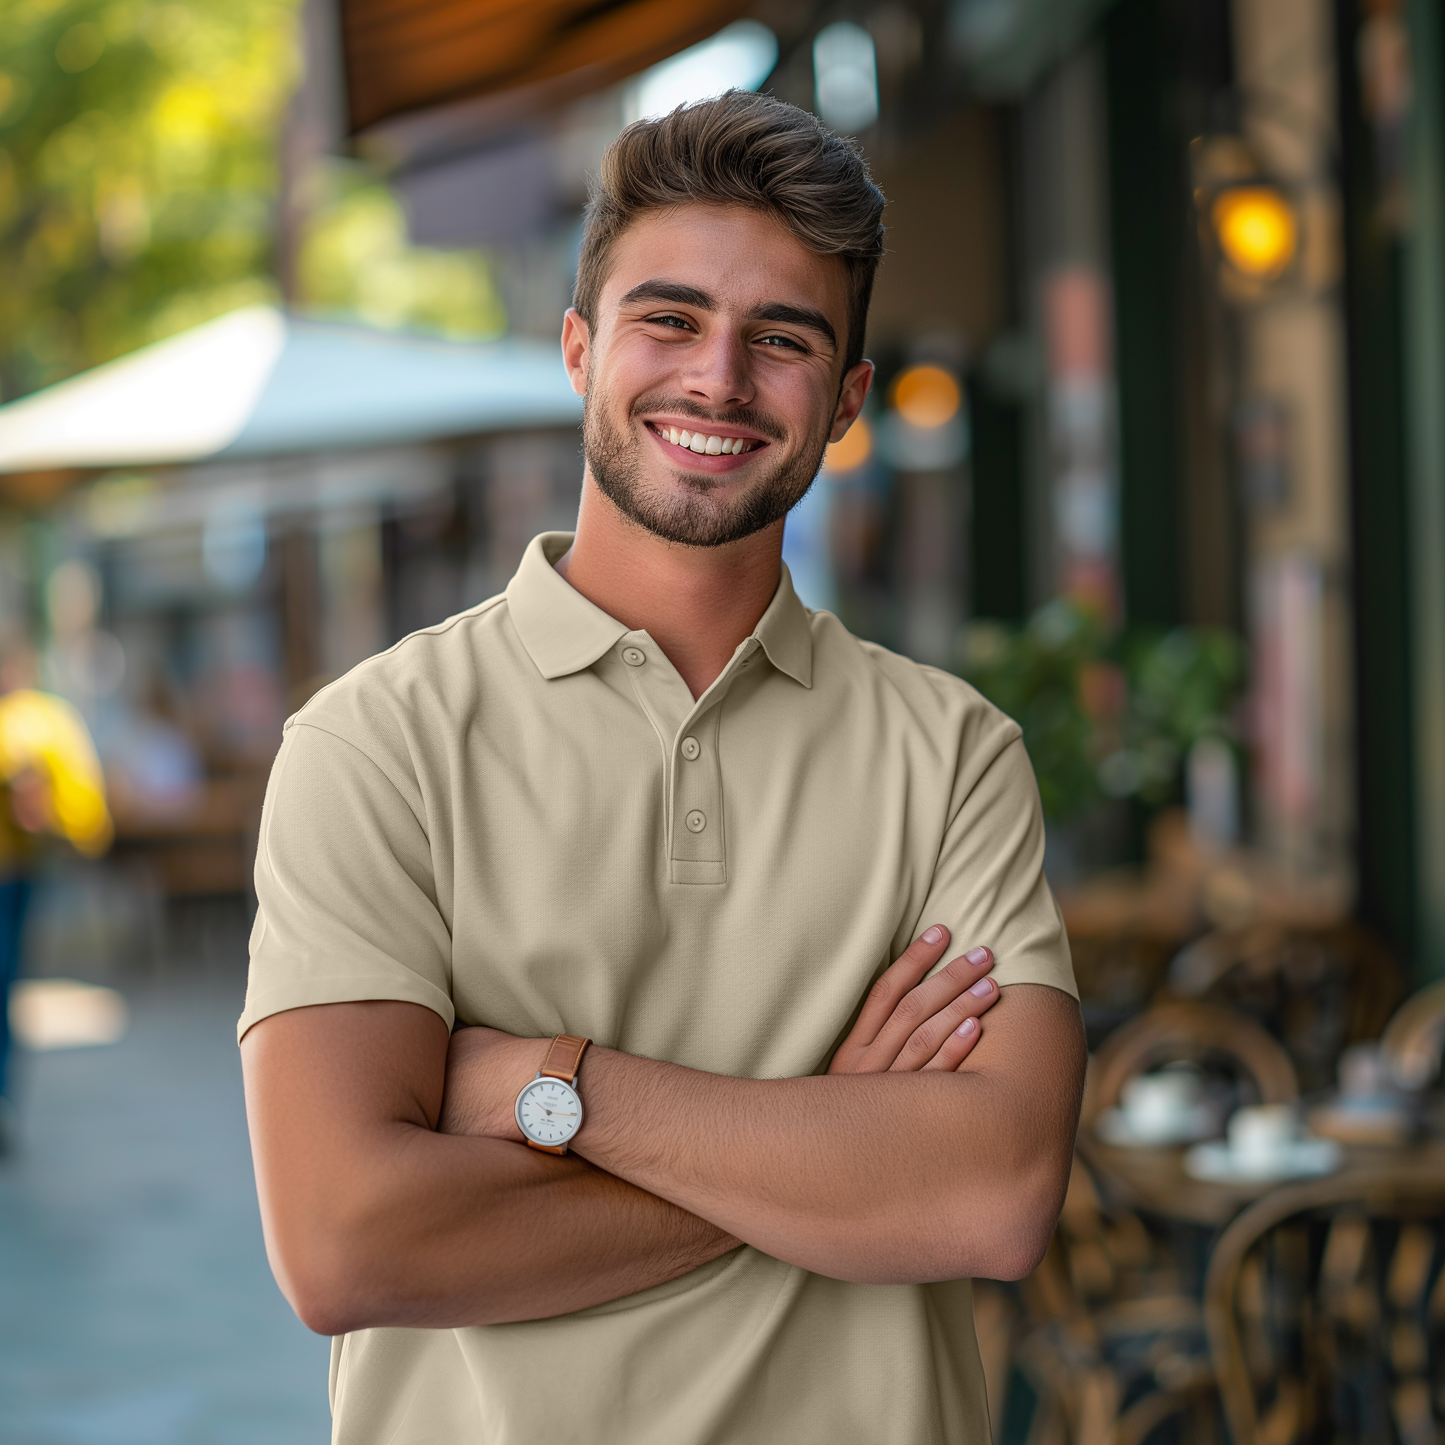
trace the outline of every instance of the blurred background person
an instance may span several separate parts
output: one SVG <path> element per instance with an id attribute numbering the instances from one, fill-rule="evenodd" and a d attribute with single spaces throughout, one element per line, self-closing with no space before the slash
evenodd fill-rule
<path id="1" fill-rule="evenodd" d="M 35 865 L 50 840 L 62 840 L 87 857 L 99 857 L 109 847 L 113 833 L 100 762 L 82 717 L 68 701 L 34 687 L 36 665 L 33 650 L 18 644 L 0 663 L 0 778 L 4 787 L 4 806 L 0 808 L 0 993 L 7 1006 L 0 1010 L 0 1154 L 8 1150 L 15 1134 L 10 1119 L 8 1059 L 11 1041 L 8 1004 L 10 990 L 20 970 L 23 936 Z"/>

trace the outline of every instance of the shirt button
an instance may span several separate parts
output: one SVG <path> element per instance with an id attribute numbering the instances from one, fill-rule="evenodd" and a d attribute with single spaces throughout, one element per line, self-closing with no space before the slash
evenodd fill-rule
<path id="1" fill-rule="evenodd" d="M 706 828 L 706 817 L 701 811 L 693 810 L 688 813 L 685 820 L 687 828 L 694 833 L 701 833 Z"/>
<path id="2" fill-rule="evenodd" d="M 683 757 L 689 761 L 697 760 L 701 752 L 701 746 L 695 737 L 689 736 L 683 739 L 680 749 Z"/>
<path id="3" fill-rule="evenodd" d="M 641 650 L 633 645 L 623 649 L 621 656 L 626 664 L 636 667 L 643 665 L 646 660 L 646 654 Z"/>

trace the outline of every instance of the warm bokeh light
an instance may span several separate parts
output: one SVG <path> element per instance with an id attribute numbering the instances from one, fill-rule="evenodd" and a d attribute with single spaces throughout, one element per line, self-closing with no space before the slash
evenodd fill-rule
<path id="1" fill-rule="evenodd" d="M 923 428 L 935 428 L 951 420 L 959 411 L 962 398 L 958 382 L 947 370 L 933 364 L 920 364 L 908 368 L 895 379 L 891 391 L 891 402 L 908 424 Z"/>
<path id="2" fill-rule="evenodd" d="M 1260 280 L 1271 280 L 1281 275 L 1294 259 L 1298 242 L 1298 228 L 1294 210 L 1284 196 L 1272 186 L 1253 185 L 1229 188 L 1217 197 L 1211 208 L 1211 220 L 1222 251 L 1234 268 L 1244 275 Z"/>
<path id="3" fill-rule="evenodd" d="M 864 464 L 872 454 L 873 444 L 871 430 L 864 418 L 858 417 L 841 439 L 827 447 L 825 461 L 826 470 L 833 473 L 851 472 Z"/>

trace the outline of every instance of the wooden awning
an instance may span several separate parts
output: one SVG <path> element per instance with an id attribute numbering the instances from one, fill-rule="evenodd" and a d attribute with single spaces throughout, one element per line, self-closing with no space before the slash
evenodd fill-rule
<path id="1" fill-rule="evenodd" d="M 494 99 L 498 117 L 525 116 L 625 78 L 712 34 L 749 8 L 745 0 L 338 0 L 348 117 L 351 134 L 461 101 Z"/>

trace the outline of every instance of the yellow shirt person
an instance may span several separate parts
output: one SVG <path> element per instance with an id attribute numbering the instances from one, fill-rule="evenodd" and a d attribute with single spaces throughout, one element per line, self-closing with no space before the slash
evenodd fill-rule
<path id="1" fill-rule="evenodd" d="M 106 801 L 102 768 L 85 723 L 74 707 L 58 696 L 32 689 L 18 689 L 0 696 L 0 781 L 9 789 L 11 806 L 0 820 L 0 875 L 20 868 L 35 850 L 30 835 L 41 831 L 61 836 L 82 853 L 94 857 L 104 853 L 113 839 L 113 828 Z"/>

